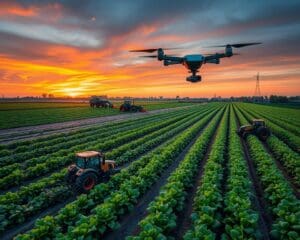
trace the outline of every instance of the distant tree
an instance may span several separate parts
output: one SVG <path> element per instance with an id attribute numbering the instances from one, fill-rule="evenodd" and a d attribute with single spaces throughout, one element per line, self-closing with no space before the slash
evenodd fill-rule
<path id="1" fill-rule="evenodd" d="M 43 93 L 42 96 L 43 98 L 47 98 L 48 94 L 47 93 Z"/>
<path id="2" fill-rule="evenodd" d="M 270 97 L 270 102 L 273 103 L 286 103 L 288 102 L 288 98 L 286 96 L 282 96 L 272 95 Z"/>

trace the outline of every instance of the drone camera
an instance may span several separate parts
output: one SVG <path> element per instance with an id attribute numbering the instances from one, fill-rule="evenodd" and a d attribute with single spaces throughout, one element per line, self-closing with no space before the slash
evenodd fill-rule
<path id="1" fill-rule="evenodd" d="M 201 80 L 201 76 L 197 75 L 192 76 L 194 75 L 187 77 L 186 80 L 193 83 L 200 82 Z"/>

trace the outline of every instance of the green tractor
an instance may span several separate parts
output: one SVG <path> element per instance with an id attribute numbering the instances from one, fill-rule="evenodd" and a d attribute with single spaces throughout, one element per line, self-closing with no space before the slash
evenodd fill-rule
<path id="1" fill-rule="evenodd" d="M 271 131 L 267 128 L 264 120 L 262 119 L 253 119 L 251 125 L 245 125 L 240 127 L 238 131 L 238 134 L 245 139 L 249 134 L 253 134 L 257 136 L 261 141 L 266 141 L 269 136 L 271 135 Z"/>
<path id="2" fill-rule="evenodd" d="M 90 191 L 96 184 L 107 181 L 110 177 L 112 175 L 121 171 L 117 168 L 115 161 L 105 159 L 105 155 L 100 151 L 85 151 L 81 152 L 75 154 L 75 162 L 69 166 L 68 165 L 68 170 L 65 176 L 65 180 L 74 191 L 79 194 L 82 193 L 86 193 Z"/>
<path id="3" fill-rule="evenodd" d="M 120 107 L 120 111 L 123 112 L 146 112 L 146 110 L 140 105 L 134 105 L 134 100 L 125 100 L 123 104 Z"/>

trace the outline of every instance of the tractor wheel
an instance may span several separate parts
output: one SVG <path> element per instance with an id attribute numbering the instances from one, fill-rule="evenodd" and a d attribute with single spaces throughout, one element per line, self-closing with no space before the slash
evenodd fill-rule
<path id="1" fill-rule="evenodd" d="M 75 186 L 74 186 L 77 193 L 86 193 L 90 191 L 98 182 L 98 177 L 95 173 L 91 172 L 88 172 L 76 178 Z"/>
<path id="2" fill-rule="evenodd" d="M 243 131 L 242 135 L 241 135 L 243 139 L 246 139 L 248 135 L 248 133 L 244 131 Z"/>
<path id="3" fill-rule="evenodd" d="M 75 177 L 75 172 L 70 172 L 68 171 L 65 175 L 64 179 L 66 183 L 71 184 L 72 184 L 73 181 L 74 183 Z"/>
<path id="4" fill-rule="evenodd" d="M 256 134 L 261 141 L 266 141 L 267 139 L 270 135 L 270 130 L 267 128 L 262 126 L 258 128 L 256 132 Z"/>
<path id="5" fill-rule="evenodd" d="M 244 131 L 242 131 L 244 130 L 240 128 L 237 132 L 239 136 L 243 136 Z"/>

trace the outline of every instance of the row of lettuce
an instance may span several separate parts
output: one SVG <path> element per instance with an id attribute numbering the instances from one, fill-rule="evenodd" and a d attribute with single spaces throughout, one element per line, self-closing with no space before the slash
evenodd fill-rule
<path id="1" fill-rule="evenodd" d="M 17 239 L 35 239 L 61 237 L 66 235 L 73 239 L 101 234 L 110 229 L 115 229 L 118 225 L 117 220 L 119 216 L 132 209 L 139 197 L 143 195 L 150 186 L 157 180 L 159 176 L 168 165 L 176 159 L 176 158 L 189 143 L 208 123 L 215 114 L 215 111 L 199 116 L 198 121 L 189 127 L 185 127 L 185 130 L 157 148 L 130 164 L 128 168 L 123 169 L 120 173 L 112 177 L 108 183 L 103 183 L 98 185 L 87 195 L 82 195 L 75 201 L 62 208 L 56 216 L 48 216 L 38 221 L 33 229 L 27 233 L 17 237 Z"/>
<path id="2" fill-rule="evenodd" d="M 293 145 L 285 143 L 284 141 L 285 140 L 280 137 L 282 135 L 277 135 L 277 133 L 276 129 L 279 127 L 273 125 L 272 130 L 272 134 L 267 140 L 267 146 L 270 150 L 275 159 L 276 160 L 282 164 L 287 173 L 291 176 L 294 181 L 296 185 L 300 186 L 300 157 L 299 153 L 292 148 Z M 241 108 L 242 112 L 241 114 L 246 118 L 248 122 L 250 122 L 252 118 L 256 118 L 260 116 L 260 115 L 247 111 L 243 108 Z M 290 132 L 286 132 L 287 133 L 284 134 L 292 136 Z M 269 125 L 269 122 L 266 123 Z M 297 144 L 297 142 L 294 143 Z"/>
<path id="3" fill-rule="evenodd" d="M 1 190 L 20 185 L 26 180 L 30 180 L 54 171 L 70 163 L 73 159 L 74 152 L 84 149 L 101 149 L 102 151 L 106 151 L 123 143 L 137 138 L 156 130 L 169 125 L 185 117 L 191 113 L 188 113 L 177 116 L 171 116 L 164 120 L 159 121 L 155 119 L 147 123 L 139 124 L 136 127 L 132 126 L 127 130 L 123 128 L 111 134 L 105 133 L 109 136 L 103 137 L 101 133 L 99 135 L 95 134 L 92 141 L 88 142 L 80 142 L 80 138 L 78 143 L 70 147 L 65 146 L 64 148 L 58 151 L 53 154 L 30 159 L 22 163 L 17 163 L 10 165 L 1 168 L 0 173 L 3 176 L 0 180 L 0 188 Z M 16 164 L 17 169 L 10 169 L 15 167 Z"/>
<path id="4" fill-rule="evenodd" d="M 6 217 L 10 216 L 9 221 L 8 220 L 3 223 L 2 229 L 18 223 L 22 223 L 31 216 L 52 205 L 60 201 L 63 201 L 66 197 L 70 197 L 71 193 L 66 186 L 62 188 L 60 187 L 65 185 L 63 181 L 66 170 L 62 169 L 59 173 L 55 173 L 49 177 L 44 178 L 39 181 L 27 186 L 21 187 L 20 191 L 12 193 L 8 192 L 7 194 L 0 196 L 0 203 L 3 207 Z M 122 145 L 107 153 L 107 157 L 114 159 L 117 163 L 119 165 L 135 160 L 139 156 L 149 151 L 185 129 L 196 122 L 205 114 L 209 113 L 210 111 L 197 112 L 176 122 L 142 137 L 128 143 Z M 44 197 L 47 193 L 51 194 L 51 198 L 46 198 Z M 64 194 L 60 196 L 60 192 L 64 189 L 65 190 Z"/>
<path id="5" fill-rule="evenodd" d="M 163 114 L 147 117 L 138 120 L 124 121 L 118 123 L 110 124 L 106 124 L 102 126 L 98 127 L 88 128 L 83 132 L 80 130 L 66 134 L 59 134 L 51 135 L 45 138 L 39 139 L 39 141 L 35 140 L 30 141 L 18 142 L 10 144 L 14 146 L 17 145 L 17 147 L 10 149 L 2 150 L 1 152 L 3 156 L 0 159 L 0 165 L 1 167 L 21 162 L 27 165 L 32 166 L 32 164 L 26 162 L 31 159 L 39 157 L 43 159 L 51 153 L 56 155 L 60 153 L 60 151 L 67 149 L 80 144 L 92 142 L 109 136 L 117 133 L 121 131 L 132 130 L 136 128 L 156 121 L 160 119 L 164 120 L 170 117 L 175 116 L 173 117 L 179 116 L 188 112 L 187 110 L 182 110 L 169 113 Z M 11 146 L 9 145 L 6 147 L 11 148 Z M 67 153 L 66 151 L 61 153 Z"/>
<path id="6" fill-rule="evenodd" d="M 1 227 L 2 231 L 11 226 L 22 223 L 32 216 L 38 213 L 42 210 L 61 201 L 63 201 L 72 194 L 70 192 L 63 182 L 64 176 L 67 170 L 63 169 L 59 173 L 55 173 L 48 177 L 42 179 L 27 186 L 21 187 L 19 191 L 13 193 L 9 192 L 1 196 L 0 197 L 0 201 L 3 211 L 3 215 L 7 219 L 1 222 Z M 122 145 L 107 153 L 108 157 L 116 160 L 117 164 L 121 165 L 127 162 L 134 161 L 139 156 L 149 151 L 180 132 L 181 131 L 193 124 L 206 114 L 210 113 L 213 109 L 205 109 L 201 111 L 193 111 L 182 119 L 161 128 L 135 140 L 131 141 L 128 144 L 125 138 Z"/>
<path id="7" fill-rule="evenodd" d="M 299 239 L 300 221 L 300 201 L 295 196 L 291 187 L 276 165 L 271 155 L 267 153 L 262 143 L 254 136 L 249 136 L 247 139 L 247 143 L 249 147 L 250 154 L 253 161 L 261 183 L 264 191 L 264 197 L 268 203 L 270 214 L 272 215 L 273 221 L 270 234 L 275 239 Z M 239 109 L 236 109 L 238 118 L 241 124 L 247 124 L 248 120 L 244 116 Z"/>

